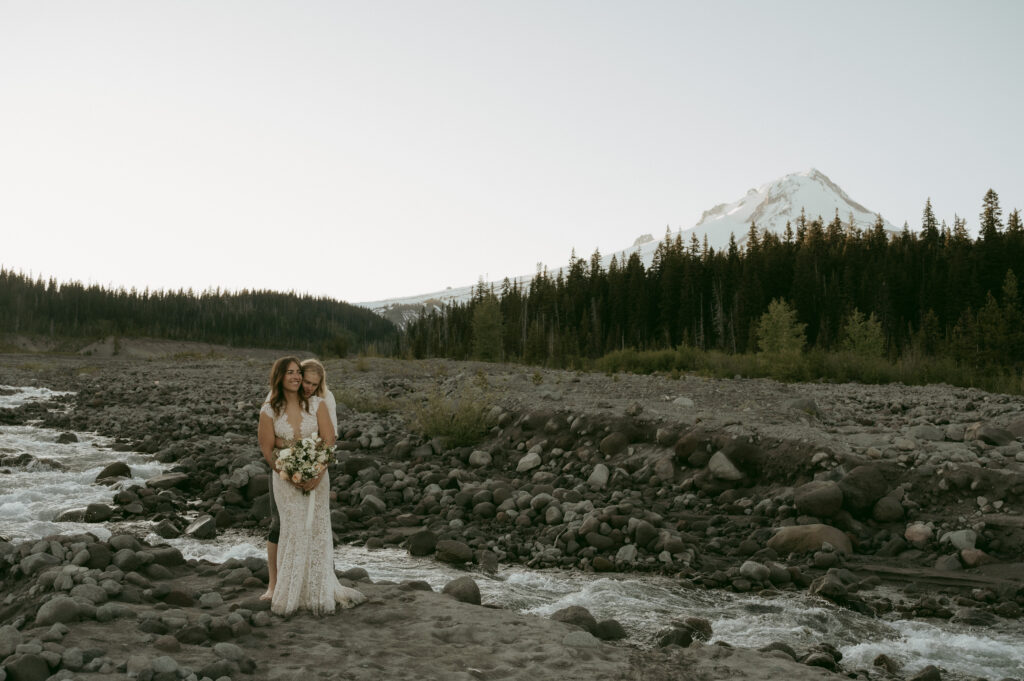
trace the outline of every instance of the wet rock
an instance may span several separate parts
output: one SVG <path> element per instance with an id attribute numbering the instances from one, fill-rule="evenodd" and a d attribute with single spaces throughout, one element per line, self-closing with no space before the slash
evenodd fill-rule
<path id="1" fill-rule="evenodd" d="M 673 626 L 661 630 L 657 635 L 657 639 L 659 647 L 666 647 L 672 645 L 677 645 L 681 647 L 689 647 L 693 641 L 693 632 L 689 627 L 681 626 Z"/>
<path id="2" fill-rule="evenodd" d="M 199 517 L 186 527 L 185 534 L 201 540 L 212 539 L 217 536 L 217 529 L 216 522 L 212 516 L 205 514 Z"/>
<path id="3" fill-rule="evenodd" d="M 932 665 L 928 665 L 912 676 L 910 677 L 909 681 L 942 681 L 941 673 L 939 669 Z"/>
<path id="4" fill-rule="evenodd" d="M 131 478 L 132 474 L 129 466 L 122 462 L 115 462 L 106 466 L 95 478 L 95 482 L 99 483 L 105 480 L 120 478 Z"/>
<path id="5" fill-rule="evenodd" d="M 71 432 L 63 432 L 58 435 L 56 442 L 59 444 L 64 444 L 75 443 L 79 442 L 79 438 L 75 433 Z"/>
<path id="6" fill-rule="evenodd" d="M 884 654 L 880 654 L 874 658 L 873 663 L 872 661 L 873 666 L 881 668 L 891 675 L 897 674 L 902 668 L 900 664 L 895 660 Z"/>
<path id="7" fill-rule="evenodd" d="M 443 587 L 443 593 L 450 595 L 459 601 L 477 605 L 481 605 L 481 598 L 479 588 L 475 581 L 471 577 L 463 576 L 449 582 Z"/>
<path id="8" fill-rule="evenodd" d="M 835 660 L 830 654 L 823 652 L 811 652 L 800 661 L 807 666 L 820 667 L 835 672 L 838 668 Z"/>
<path id="9" fill-rule="evenodd" d="M 437 535 L 429 530 L 422 530 L 409 537 L 408 542 L 408 551 L 411 556 L 426 556 L 434 553 L 437 546 L 438 540 Z"/>
<path id="10" fill-rule="evenodd" d="M 105 503 L 91 503 L 86 508 L 84 516 L 84 521 L 88 523 L 95 523 L 104 522 L 110 519 L 113 514 L 113 509 Z"/>
<path id="11" fill-rule="evenodd" d="M 587 609 L 581 606 L 570 606 L 557 611 L 549 617 L 553 620 L 563 622 L 577 626 L 592 634 L 597 634 L 597 621 Z"/>
<path id="12" fill-rule="evenodd" d="M 473 550 L 466 544 L 456 540 L 442 540 L 437 542 L 435 557 L 438 561 L 449 563 L 460 564 L 470 562 L 473 558 Z"/>
<path id="13" fill-rule="evenodd" d="M 168 489 L 181 486 L 189 480 L 189 476 L 184 473 L 166 473 L 151 477 L 146 482 L 147 487 L 155 489 Z"/>
<path id="14" fill-rule="evenodd" d="M 627 634 L 622 625 L 617 621 L 613 619 L 608 619 L 597 622 L 596 628 L 593 634 L 601 640 L 609 641 L 612 640 L 620 640 L 626 638 Z"/>

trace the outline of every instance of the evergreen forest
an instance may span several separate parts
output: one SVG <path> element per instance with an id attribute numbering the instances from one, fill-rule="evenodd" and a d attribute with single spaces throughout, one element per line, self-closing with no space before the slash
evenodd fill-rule
<path id="1" fill-rule="evenodd" d="M 393 324 L 367 309 L 323 297 L 266 291 L 225 292 L 214 290 L 197 293 L 191 291 L 143 291 L 105 288 L 100 286 L 33 278 L 0 268 L 0 333 L 83 339 L 96 339 L 106 337 L 141 337 L 204 342 L 240 347 L 285 348 L 303 349 L 325 356 L 344 356 L 349 352 L 392 353 L 395 347 L 398 332 Z"/>
<path id="2" fill-rule="evenodd" d="M 426 313 L 403 329 L 400 350 L 408 356 L 514 361 L 558 367 L 643 371 L 706 370 L 712 373 L 774 376 L 780 378 L 923 382 L 943 381 L 1021 393 L 1024 364 L 1024 310 L 1019 276 L 1024 269 L 1024 233 L 1019 209 L 1004 218 L 997 194 L 990 189 L 984 196 L 976 239 L 970 237 L 965 220 L 957 215 L 951 226 L 936 219 L 929 199 L 924 206 L 920 230 L 887 231 L 880 217 L 864 229 L 835 215 L 831 221 L 802 215 L 780 235 L 760 231 L 754 223 L 739 247 L 734 234 L 727 249 L 716 251 L 692 236 L 688 242 L 667 232 L 648 268 L 635 253 L 622 262 L 613 256 L 606 268 L 598 251 L 587 260 L 572 255 L 568 266 L 554 274 L 542 269 L 526 287 L 505 281 L 499 291 L 480 284 L 469 301 Z"/>

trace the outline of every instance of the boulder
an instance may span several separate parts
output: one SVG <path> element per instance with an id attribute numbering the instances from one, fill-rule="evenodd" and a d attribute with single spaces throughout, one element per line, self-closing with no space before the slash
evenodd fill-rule
<path id="1" fill-rule="evenodd" d="M 442 540 L 437 542 L 435 556 L 437 560 L 448 563 L 459 564 L 470 562 L 473 558 L 473 551 L 468 545 L 460 541 L 454 540 Z"/>
<path id="2" fill-rule="evenodd" d="M 626 450 L 629 443 L 628 437 L 623 432 L 613 432 L 603 438 L 600 443 L 599 449 L 605 456 L 612 457 Z"/>
<path id="3" fill-rule="evenodd" d="M 519 461 L 516 468 L 516 472 L 526 472 L 534 469 L 541 465 L 542 460 L 539 454 L 535 452 L 530 452 L 523 456 Z"/>
<path id="4" fill-rule="evenodd" d="M 876 502 L 872 510 L 872 517 L 876 522 L 883 523 L 896 522 L 901 521 L 904 517 L 905 512 L 900 500 L 895 496 L 890 494 L 883 497 Z"/>
<path id="5" fill-rule="evenodd" d="M 437 546 L 438 540 L 437 535 L 431 531 L 424 529 L 410 536 L 408 540 L 408 550 L 410 555 L 415 556 L 426 556 L 434 553 Z"/>
<path id="6" fill-rule="evenodd" d="M 595 491 L 603 490 L 607 485 L 610 473 L 608 468 L 605 464 L 599 463 L 594 468 L 587 481 L 588 486 Z"/>
<path id="7" fill-rule="evenodd" d="M 549 617 L 553 620 L 563 622 L 577 626 L 592 634 L 597 634 L 597 621 L 587 609 L 581 606 L 570 606 L 557 611 Z"/>
<path id="8" fill-rule="evenodd" d="M 86 508 L 84 516 L 84 521 L 88 523 L 95 523 L 104 522 L 110 519 L 113 514 L 111 507 L 103 503 L 91 503 Z"/>
<path id="9" fill-rule="evenodd" d="M 459 601 L 477 605 L 481 605 L 481 598 L 479 588 L 475 581 L 470 576 L 463 576 L 449 582 L 443 587 L 443 593 L 450 595 Z"/>
<path id="10" fill-rule="evenodd" d="M 710 459 L 708 463 L 709 472 L 717 479 L 732 482 L 738 481 L 743 479 L 744 475 L 729 459 L 722 451 L 717 451 Z"/>
<path id="11" fill-rule="evenodd" d="M 214 539 L 217 535 L 216 523 L 213 517 L 207 514 L 200 516 L 185 528 L 185 534 L 201 540 L 206 539 Z"/>
<path id="12" fill-rule="evenodd" d="M 827 543 L 840 552 L 846 554 L 852 554 L 852 544 L 848 536 L 837 528 L 823 524 L 812 524 L 784 527 L 779 529 L 773 537 L 767 542 L 767 546 L 783 556 L 789 553 L 805 553 L 819 550 Z"/>
<path id="13" fill-rule="evenodd" d="M 189 480 L 189 476 L 184 473 L 166 473 L 151 477 L 146 482 L 147 487 L 158 489 L 168 489 L 180 486 Z"/>
<path id="14" fill-rule="evenodd" d="M 843 494 L 843 506 L 856 516 L 861 516 L 871 512 L 876 502 L 884 496 L 889 490 L 889 479 L 887 475 L 887 469 L 880 465 L 866 464 L 854 468 L 841 479 L 838 484 Z"/>
<path id="15" fill-rule="evenodd" d="M 59 595 L 44 603 L 36 613 L 35 626 L 47 626 L 56 622 L 60 622 L 64 623 L 77 621 L 80 617 L 81 612 L 78 603 L 69 596 Z"/>
<path id="16" fill-rule="evenodd" d="M 807 483 L 797 488 L 794 493 L 794 504 L 798 511 L 803 514 L 819 518 L 827 518 L 831 517 L 841 510 L 843 502 L 843 493 L 839 486 L 836 482 L 827 480 L 816 480 Z"/>

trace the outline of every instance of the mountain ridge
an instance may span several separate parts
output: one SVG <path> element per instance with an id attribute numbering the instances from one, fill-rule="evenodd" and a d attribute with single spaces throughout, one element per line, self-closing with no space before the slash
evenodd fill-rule
<path id="1" fill-rule="evenodd" d="M 695 234 L 700 241 L 706 234 L 709 247 L 718 250 L 726 248 L 732 236 L 738 245 L 745 244 L 751 222 L 756 224 L 759 232 L 783 233 L 787 222 L 795 225 L 802 211 L 810 221 L 819 217 L 827 221 L 837 214 L 846 225 L 852 222 L 855 227 L 865 229 L 873 225 L 877 215 L 855 200 L 820 170 L 813 167 L 805 171 L 788 174 L 775 180 L 750 189 L 737 201 L 718 204 L 703 212 L 699 221 L 692 228 L 669 231 L 668 236 L 674 238 L 679 235 L 687 242 Z M 440 309 L 446 304 L 469 300 L 475 284 L 415 295 L 358 303 L 401 325 L 425 311 Z M 636 252 L 645 266 L 650 266 L 661 240 L 646 232 L 636 238 L 631 246 L 602 256 L 602 262 L 606 268 L 613 256 L 621 263 Z M 507 278 L 522 285 L 528 285 L 534 274 Z M 895 232 L 898 228 L 883 218 L 886 230 Z M 502 282 L 485 282 L 497 288 Z M 568 265 L 551 270 L 556 273 Z"/>

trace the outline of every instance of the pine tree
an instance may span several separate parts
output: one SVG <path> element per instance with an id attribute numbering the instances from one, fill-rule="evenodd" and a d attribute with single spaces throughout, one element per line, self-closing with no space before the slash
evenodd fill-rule
<path id="1" fill-rule="evenodd" d="M 795 309 L 782 299 L 773 299 L 769 306 L 768 310 L 761 316 L 757 325 L 757 334 L 758 344 L 762 352 L 783 355 L 800 353 L 806 341 L 806 324 L 798 323 Z"/>
<path id="2" fill-rule="evenodd" d="M 989 189 L 986 193 L 983 199 L 983 209 L 979 216 L 979 227 L 982 240 L 987 241 L 992 241 L 997 238 L 1001 228 L 1002 210 L 999 204 L 999 198 L 997 194 L 993 189 Z"/>

